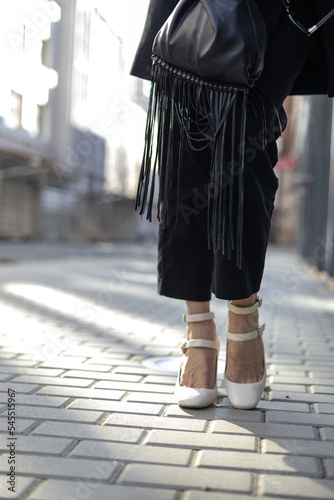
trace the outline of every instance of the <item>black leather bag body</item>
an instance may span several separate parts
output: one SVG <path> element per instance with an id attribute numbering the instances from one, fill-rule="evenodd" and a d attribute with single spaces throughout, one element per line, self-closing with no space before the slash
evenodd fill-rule
<path id="1" fill-rule="evenodd" d="M 252 86 L 261 73 L 267 43 L 266 34 L 266 29 L 262 16 L 253 0 L 181 0 L 170 17 L 156 36 L 153 46 L 153 54 L 165 61 L 184 70 L 207 79 L 217 80 L 221 83 L 244 87 Z"/>
<path id="2" fill-rule="evenodd" d="M 241 268 L 242 254 L 243 186 L 244 168 L 244 148 L 248 91 L 261 75 L 267 43 L 266 26 L 255 0 L 180 0 L 176 7 L 155 38 L 152 50 L 152 82 L 146 128 L 145 147 L 139 181 L 135 208 L 140 210 L 141 216 L 147 208 L 147 219 L 152 220 L 152 210 L 154 195 L 155 173 L 159 174 L 159 196 L 157 202 L 157 218 L 165 225 L 171 225 L 170 206 L 173 191 L 177 190 L 172 173 L 173 168 L 182 168 L 182 153 L 184 141 L 195 151 L 210 148 L 211 153 L 210 186 L 208 192 L 208 207 L 209 213 L 208 236 L 209 247 L 216 251 L 227 252 L 230 259 L 235 248 L 237 265 Z M 238 187 L 238 204 L 237 229 L 232 224 L 232 198 L 235 183 Z M 179 121 L 180 137 L 176 144 L 172 137 L 175 120 Z M 229 126 L 230 147 L 230 162 L 226 161 L 226 131 Z M 221 178 L 230 180 L 222 184 Z M 175 166 L 175 157 L 180 159 Z M 220 188 L 217 195 L 217 184 Z"/>

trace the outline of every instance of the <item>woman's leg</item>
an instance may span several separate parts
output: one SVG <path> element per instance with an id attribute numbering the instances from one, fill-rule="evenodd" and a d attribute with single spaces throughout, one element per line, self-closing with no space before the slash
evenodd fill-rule
<path id="1" fill-rule="evenodd" d="M 215 369 L 217 357 L 217 351 L 207 348 L 188 348 L 185 353 L 185 362 L 181 370 L 180 385 L 195 388 L 207 388 L 211 389 L 215 387 L 216 382 Z M 206 320 L 199 323 L 189 322 L 186 329 L 187 340 L 196 339 L 215 340 L 216 336 L 216 328 L 213 320 Z M 200 302 L 186 301 L 186 305 L 188 314 L 196 314 L 205 313 L 210 311 L 210 302 Z"/>
<path id="2" fill-rule="evenodd" d="M 251 341 L 243 342 L 236 342 L 228 340 L 228 355 L 225 375 L 231 382 L 240 383 L 248 383 L 260 381 L 263 375 L 264 359 L 264 351 L 262 337 L 260 336 Z M 244 334 L 255 330 L 258 326 L 258 312 L 257 310 L 252 313 L 247 315 L 238 315 L 229 310 L 229 331 L 232 333 Z M 232 305 L 243 308 L 251 306 L 257 301 L 257 295 L 254 294 L 248 298 L 241 300 L 231 300 Z"/>

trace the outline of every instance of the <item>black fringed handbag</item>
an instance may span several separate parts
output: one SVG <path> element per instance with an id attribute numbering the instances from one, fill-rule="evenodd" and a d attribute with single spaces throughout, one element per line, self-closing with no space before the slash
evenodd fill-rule
<path id="1" fill-rule="evenodd" d="M 152 221 L 152 209 L 154 197 L 155 175 L 157 171 L 160 177 L 157 217 L 164 225 L 171 225 L 170 207 L 172 191 L 179 188 L 173 180 L 172 170 L 175 157 L 179 158 L 177 168 L 181 168 L 183 140 L 195 151 L 210 147 L 211 155 L 210 186 L 208 190 L 208 232 L 209 246 L 215 251 L 220 249 L 224 253 L 227 245 L 229 259 L 235 246 L 235 238 L 232 220 L 233 190 L 238 189 L 237 223 L 236 234 L 237 265 L 241 268 L 242 250 L 243 193 L 244 169 L 244 152 L 247 100 L 248 92 L 261 74 L 267 42 L 266 27 L 255 0 L 180 0 L 176 7 L 155 38 L 153 49 L 151 78 L 152 82 L 146 128 L 145 147 L 139 180 L 135 208 L 140 210 L 141 216 L 147 208 L 147 219 Z M 175 120 L 179 121 L 181 132 L 177 145 L 173 139 L 173 125 Z M 226 163 L 224 153 L 227 134 L 230 142 L 232 158 Z M 228 119 L 232 132 L 226 133 Z M 227 177 L 229 182 L 221 182 Z"/>

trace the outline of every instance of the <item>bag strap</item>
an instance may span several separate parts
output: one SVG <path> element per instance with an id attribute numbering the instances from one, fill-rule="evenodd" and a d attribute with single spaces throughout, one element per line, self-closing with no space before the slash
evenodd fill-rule
<path id="1" fill-rule="evenodd" d="M 310 36 L 316 31 L 331 18 L 334 14 L 334 9 L 333 9 L 326 15 L 314 25 L 309 28 L 307 28 L 298 20 L 293 12 L 292 13 L 291 6 L 292 8 L 291 0 L 282 0 L 282 2 L 289 17 L 293 24 L 306 34 L 308 36 Z"/>

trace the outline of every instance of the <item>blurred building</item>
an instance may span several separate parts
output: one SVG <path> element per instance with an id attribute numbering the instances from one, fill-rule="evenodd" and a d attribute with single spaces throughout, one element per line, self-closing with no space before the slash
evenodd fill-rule
<path id="1" fill-rule="evenodd" d="M 134 127 L 143 129 L 145 116 L 141 103 L 142 98 L 136 80 L 124 76 L 122 40 L 111 28 L 96 6 L 94 1 L 78 0 L 16 0 L 0 7 L 1 41 L 0 62 L 5 71 L 0 83 L 0 238 L 19 238 L 103 240 L 121 237 L 126 233 L 135 236 L 137 219 L 126 207 L 133 206 L 134 190 L 142 147 L 142 133 L 134 135 Z"/>
<path id="2" fill-rule="evenodd" d="M 313 96 L 304 98 L 300 123 L 298 167 L 297 185 L 300 197 L 298 219 L 297 245 L 299 253 L 320 271 L 324 271 L 330 276 L 334 276 L 334 111 L 333 100 L 325 96 Z"/>

